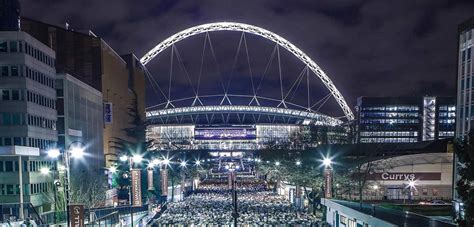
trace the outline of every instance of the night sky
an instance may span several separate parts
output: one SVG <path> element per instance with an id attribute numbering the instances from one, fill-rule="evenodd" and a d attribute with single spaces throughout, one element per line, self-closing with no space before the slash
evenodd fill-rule
<path id="1" fill-rule="evenodd" d="M 358 96 L 407 96 L 434 95 L 455 96 L 457 24 L 474 15 L 474 0 L 419 0 L 374 0 L 370 1 L 352 0 L 286 0 L 264 0 L 245 1 L 207 0 L 203 1 L 155 0 L 126 1 L 120 0 L 63 0 L 59 1 L 41 0 L 21 0 L 22 16 L 62 26 L 67 21 L 74 30 L 89 29 L 106 41 L 120 54 L 134 52 L 139 58 L 145 53 L 167 37 L 186 28 L 204 23 L 224 21 L 242 22 L 259 26 L 279 34 L 297 46 L 313 59 L 329 76 L 352 108 Z M 201 94 L 210 94 L 220 88 L 219 80 L 227 81 L 231 72 L 235 73 L 232 85 L 235 93 L 249 89 L 248 68 L 242 51 L 234 71 L 232 65 L 241 33 L 222 33 L 210 34 L 222 75 L 217 75 L 215 64 L 210 57 L 206 57 L 201 84 Z M 176 45 L 194 84 L 199 73 L 204 36 L 197 36 Z M 261 76 L 274 46 L 271 42 L 249 35 L 247 37 L 254 79 Z M 167 94 L 170 52 L 165 52 L 147 66 Z M 302 65 L 287 53 L 282 53 L 282 67 L 285 78 L 285 90 L 294 81 L 302 69 Z M 171 94 L 187 96 L 191 95 L 188 82 L 175 60 L 175 77 Z M 264 80 L 268 94 L 279 95 L 277 70 L 273 67 L 269 72 L 270 76 Z M 328 93 L 316 78 L 311 93 L 311 102 L 315 102 Z M 157 104 L 165 99 L 148 88 L 148 105 Z M 307 96 L 300 92 L 295 94 L 294 102 L 304 104 Z M 339 115 L 333 108 L 328 107 L 328 113 Z"/>

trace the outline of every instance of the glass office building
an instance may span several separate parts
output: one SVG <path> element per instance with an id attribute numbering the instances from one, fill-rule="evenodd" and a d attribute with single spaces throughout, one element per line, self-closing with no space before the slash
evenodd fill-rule
<path id="1" fill-rule="evenodd" d="M 472 90 L 474 86 L 473 75 L 474 73 L 472 65 L 473 50 L 474 22 L 474 16 L 459 25 L 458 28 L 458 53 L 457 57 L 458 61 L 457 70 L 457 113 L 456 138 L 462 138 L 466 135 L 473 129 L 474 121 L 474 105 L 473 92 Z M 453 204 L 455 212 L 455 218 L 463 218 L 463 204 L 456 192 L 456 190 L 453 190 L 454 194 L 454 199 Z M 457 169 L 459 168 L 454 167 L 455 172 L 453 185 L 454 189 L 458 178 Z M 455 156 L 455 167 L 459 165 L 457 159 Z"/>
<path id="2" fill-rule="evenodd" d="M 410 143 L 440 139 L 453 137 L 455 128 L 455 102 L 454 98 L 446 97 L 359 97 L 357 103 L 356 142 L 361 143 Z"/>

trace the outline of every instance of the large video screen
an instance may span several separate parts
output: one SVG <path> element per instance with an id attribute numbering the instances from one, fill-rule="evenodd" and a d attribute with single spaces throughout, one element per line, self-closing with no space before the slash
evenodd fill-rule
<path id="1" fill-rule="evenodd" d="M 231 126 L 196 126 L 194 136 L 196 140 L 251 140 L 256 139 L 256 130 L 255 126 L 249 126 L 233 125 Z"/>

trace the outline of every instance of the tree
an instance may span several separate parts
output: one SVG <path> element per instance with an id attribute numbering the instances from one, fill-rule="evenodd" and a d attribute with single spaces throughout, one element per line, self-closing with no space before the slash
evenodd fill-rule
<path id="1" fill-rule="evenodd" d="M 288 152 L 288 150 L 269 150 L 260 152 L 262 161 L 257 166 L 257 171 L 265 176 L 266 176 L 267 181 L 276 185 L 281 181 L 286 181 L 295 186 L 300 187 L 304 190 L 306 197 L 312 205 L 315 201 L 315 198 L 321 194 L 321 187 L 323 183 L 322 169 L 321 162 L 314 158 L 315 153 L 307 150 L 296 151 Z M 308 189 L 312 189 L 310 194 Z"/>
<path id="2" fill-rule="evenodd" d="M 90 173 L 86 171 L 80 171 L 79 173 L 75 173 L 75 176 L 71 180 L 71 203 L 83 204 L 87 207 L 90 208 L 104 206 L 105 198 L 105 194 L 103 193 L 107 188 L 107 183 L 100 177 L 94 176 Z"/>
<path id="3" fill-rule="evenodd" d="M 456 190 L 459 196 L 464 204 L 464 220 L 458 220 L 459 226 L 474 226 L 474 189 L 473 185 L 474 179 L 474 143 L 471 141 L 474 141 L 474 131 L 471 131 L 464 139 L 455 141 L 455 146 L 454 146 L 457 159 L 458 159 L 458 164 L 456 167 L 459 175 L 456 184 Z"/>

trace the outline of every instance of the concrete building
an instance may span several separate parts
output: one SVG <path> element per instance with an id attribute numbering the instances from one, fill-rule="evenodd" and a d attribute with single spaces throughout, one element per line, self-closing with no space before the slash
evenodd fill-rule
<path id="1" fill-rule="evenodd" d="M 67 149 L 66 145 L 76 142 L 80 142 L 86 144 L 86 151 L 88 154 L 82 162 L 78 162 L 75 167 L 82 167 L 73 169 L 72 175 L 77 174 L 76 169 L 91 170 L 97 174 L 105 166 L 103 150 L 103 112 L 102 93 L 74 77 L 68 74 L 57 74 L 56 84 L 58 120 L 57 126 L 58 136 L 58 147 L 62 150 Z"/>
<path id="2" fill-rule="evenodd" d="M 46 218 L 53 210 L 53 180 L 51 176 L 39 174 L 42 168 L 50 168 L 53 164 L 45 158 L 44 151 L 56 146 L 57 138 L 56 123 L 57 119 L 55 82 L 56 72 L 54 67 L 55 55 L 54 51 L 25 32 L 13 31 L 0 31 L 0 89 L 1 93 L 0 100 L 0 203 L 2 214 L 0 218 L 4 220 L 9 217 L 22 218 L 23 213 L 27 216 L 38 214 Z"/>
<path id="3" fill-rule="evenodd" d="M 356 109 L 357 113 L 356 126 L 356 143 L 412 143 L 416 142 L 450 138 L 454 137 L 456 114 L 455 99 L 451 97 L 359 97 Z"/>
<path id="4" fill-rule="evenodd" d="M 58 73 L 68 73 L 93 88 L 102 93 L 104 110 L 103 139 L 103 150 L 106 166 L 110 166 L 121 152 L 117 147 L 117 140 L 125 140 L 136 143 L 137 139 L 132 137 L 123 129 L 135 127 L 136 121 L 129 113 L 131 108 L 136 107 L 138 115 L 143 121 L 145 118 L 145 89 L 144 68 L 136 57 L 132 54 L 120 56 L 103 40 L 90 31 L 83 32 L 75 31 L 68 27 L 63 27 L 52 25 L 26 18 L 22 18 L 21 23 L 21 29 L 33 36 L 56 51 L 57 56 L 56 63 L 56 68 Z"/>
<path id="5" fill-rule="evenodd" d="M 451 201 L 452 195 L 452 167 L 453 153 L 424 153 L 422 154 L 416 154 L 406 155 L 383 159 L 372 162 L 371 166 L 363 192 L 363 200 L 433 200 L 435 199 Z M 346 199 L 356 199 L 359 197 L 357 190 L 351 195 L 346 193 L 339 195 L 336 189 L 336 195 Z"/>
<path id="6" fill-rule="evenodd" d="M 461 23 L 458 27 L 458 53 L 457 58 L 458 62 L 457 69 L 457 120 L 458 124 L 456 126 L 456 138 L 462 138 L 472 130 L 474 126 L 474 103 L 472 89 L 474 87 L 473 74 L 474 76 L 473 62 L 474 32 L 474 17 L 473 17 Z M 458 174 L 455 172 L 455 175 L 453 183 L 454 205 L 455 214 L 456 218 L 462 218 L 463 206 L 462 202 L 458 197 L 455 188 Z M 455 159 L 456 166 L 458 164 L 456 157 Z M 458 168 L 454 168 L 455 171 Z"/>

